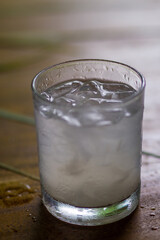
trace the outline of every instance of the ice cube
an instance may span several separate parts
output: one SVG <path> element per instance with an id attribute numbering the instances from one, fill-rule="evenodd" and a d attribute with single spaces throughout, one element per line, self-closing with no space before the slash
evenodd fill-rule
<path id="1" fill-rule="evenodd" d="M 51 102 L 53 102 L 53 109 L 47 109 L 47 107 L 43 107 L 41 111 L 44 116 L 49 117 L 54 116 L 67 122 L 68 124 L 78 126 L 90 126 L 95 125 L 99 126 L 111 124 L 114 124 L 121 120 L 124 115 L 124 110 L 112 108 L 112 111 L 108 111 L 108 104 L 112 104 L 121 102 L 127 97 L 134 94 L 135 90 L 133 88 L 126 84 L 118 82 L 104 81 L 100 81 L 95 79 L 83 81 L 81 80 L 73 80 L 58 84 L 47 89 L 42 95 L 44 97 Z"/>

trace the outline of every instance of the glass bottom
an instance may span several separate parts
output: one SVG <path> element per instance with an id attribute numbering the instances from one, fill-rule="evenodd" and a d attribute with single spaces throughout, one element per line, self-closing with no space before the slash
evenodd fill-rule
<path id="1" fill-rule="evenodd" d="M 136 208 L 138 204 L 139 200 L 140 190 L 139 188 L 131 195 L 127 198 L 120 202 L 115 203 L 115 204 L 104 207 L 96 208 L 90 208 L 76 207 L 65 203 L 59 202 L 55 200 L 42 188 L 42 193 L 43 197 L 42 199 L 45 206 L 50 213 L 57 218 L 65 222 L 78 225 L 89 226 L 103 225 L 105 224 L 112 223 L 124 218 L 132 213 Z"/>

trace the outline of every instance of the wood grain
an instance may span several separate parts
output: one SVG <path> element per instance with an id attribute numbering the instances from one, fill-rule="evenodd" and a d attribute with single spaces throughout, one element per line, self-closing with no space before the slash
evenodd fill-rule
<path id="1" fill-rule="evenodd" d="M 0 73 L 1 81 L 0 108 L 17 113 L 33 116 L 32 96 L 30 87 L 31 81 L 35 74 L 45 67 L 67 60 L 83 58 L 97 58 L 110 59 L 126 63 L 138 69 L 145 77 L 147 82 L 143 128 L 143 150 L 150 151 L 160 154 L 160 103 L 159 99 L 160 84 L 159 71 L 160 51 L 160 1 L 154 0 L 131 1 L 123 0 L 118 1 L 106 0 L 99 1 L 91 0 L 72 1 L 61 0 L 57 1 L 49 0 L 20 0 L 7 0 L 0 3 L 0 55 Z M 142 184 L 140 205 L 132 215 L 116 223 L 99 227 L 80 227 L 67 224 L 56 219 L 47 212 L 41 203 L 40 190 L 40 184 L 25 177 L 0 169 L 0 184 L 16 184 L 20 183 L 30 185 L 34 189 L 33 198 L 25 203 L 8 207 L 0 204 L 0 239 L 4 240 L 17 239 L 54 239 L 63 240 L 76 239 L 81 240 L 85 239 L 136 240 L 160 240 L 160 160 L 152 157 L 143 156 L 142 163 Z M 39 176 L 35 128 L 28 125 L 0 118 L 0 161 L 37 176 Z"/>

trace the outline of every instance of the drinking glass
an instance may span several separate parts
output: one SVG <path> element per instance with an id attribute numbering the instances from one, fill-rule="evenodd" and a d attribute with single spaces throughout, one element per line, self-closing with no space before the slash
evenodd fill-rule
<path id="1" fill-rule="evenodd" d="M 142 123 L 144 103 L 144 97 L 145 81 L 143 76 L 135 69 L 127 65 L 117 62 L 106 60 L 101 60 L 89 59 L 87 60 L 78 60 L 70 61 L 58 64 L 45 69 L 36 75 L 32 82 L 32 88 L 36 125 L 38 147 L 39 163 L 42 198 L 44 205 L 52 215 L 61 220 L 73 224 L 90 226 L 101 225 L 117 221 L 127 216 L 134 211 L 138 204 L 140 193 L 141 148 L 142 144 Z M 132 87 L 136 92 L 118 102 L 106 104 L 104 108 L 101 104 L 97 106 L 89 105 L 78 107 L 69 116 L 67 107 L 50 100 L 43 93 L 48 89 L 61 84 L 66 81 L 75 80 L 87 81 L 92 79 L 107 82 L 124 83 Z M 95 121 L 95 116 L 101 120 Z"/>

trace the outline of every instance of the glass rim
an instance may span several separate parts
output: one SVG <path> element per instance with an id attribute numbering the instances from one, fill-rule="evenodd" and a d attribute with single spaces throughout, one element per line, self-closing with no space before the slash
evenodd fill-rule
<path id="1" fill-rule="evenodd" d="M 80 62 L 80 63 L 85 62 L 102 62 L 112 63 L 117 65 L 121 65 L 123 67 L 127 68 L 137 74 L 141 81 L 141 86 L 137 91 L 136 89 L 135 93 L 128 97 L 124 99 L 123 100 L 122 102 L 114 103 L 114 105 L 115 107 L 125 105 L 127 105 L 135 101 L 143 92 L 145 88 L 146 84 L 146 82 L 144 76 L 138 71 L 134 68 L 124 63 L 119 62 L 117 61 L 101 59 L 75 59 L 77 60 L 72 60 L 66 61 L 52 65 L 43 69 L 35 75 L 31 83 L 31 87 L 33 94 L 35 94 L 41 101 L 46 103 L 50 105 L 50 104 L 53 105 L 54 103 L 55 102 L 51 102 L 42 96 L 36 89 L 36 81 L 37 81 L 39 76 L 43 73 L 46 72 L 51 69 L 59 69 L 66 65 L 68 65 Z"/>

